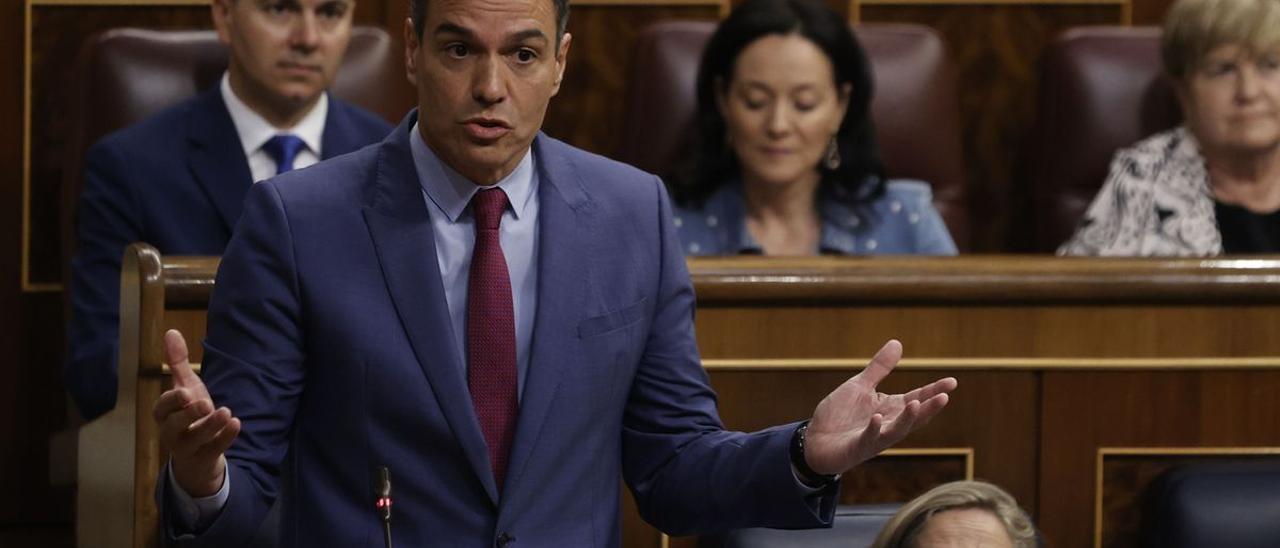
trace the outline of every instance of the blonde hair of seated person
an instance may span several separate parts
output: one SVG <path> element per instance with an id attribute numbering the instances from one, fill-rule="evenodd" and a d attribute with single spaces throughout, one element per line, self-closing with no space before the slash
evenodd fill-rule
<path id="1" fill-rule="evenodd" d="M 1027 515 L 1017 504 L 1014 498 L 998 486 L 983 481 L 957 481 L 940 485 L 907 503 L 890 519 L 872 544 L 872 548 L 913 548 L 924 545 L 920 543 L 930 521 L 947 512 L 972 511 L 977 510 L 989 514 L 1008 536 L 1008 546 L 1015 548 L 1032 548 L 1039 545 L 1036 529 Z"/>
<path id="2" fill-rule="evenodd" d="M 1178 0 L 1170 8 L 1165 18 L 1161 40 L 1162 64 L 1167 75 L 1176 82 L 1185 82 L 1211 51 L 1223 45 L 1239 45 L 1256 55 L 1263 54 L 1280 47 L 1280 3 L 1275 0 Z"/>

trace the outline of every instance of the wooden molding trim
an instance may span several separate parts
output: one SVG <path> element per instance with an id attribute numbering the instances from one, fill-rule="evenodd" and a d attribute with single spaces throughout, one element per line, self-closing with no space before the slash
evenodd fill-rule
<path id="1" fill-rule="evenodd" d="M 919 457 L 923 456 L 934 457 L 963 457 L 965 461 L 965 480 L 974 480 L 975 456 L 975 451 L 973 447 L 949 447 L 931 448 L 922 447 L 920 448 L 891 448 L 881 452 L 878 456 L 893 457 Z"/>
<path id="2" fill-rule="evenodd" d="M 1097 449 L 1095 468 L 1094 534 L 1094 548 L 1101 548 L 1103 528 L 1103 495 L 1104 465 L 1106 457 L 1123 456 L 1168 456 L 1183 457 L 1188 456 L 1203 457 L 1226 456 L 1280 456 L 1280 447 L 1257 447 L 1230 446 L 1226 447 L 1101 447 Z"/>
<path id="3" fill-rule="evenodd" d="M 1280 256 L 1241 259 L 1081 258 L 1023 255 L 972 255 L 951 257 L 724 257 L 688 259 L 699 305 L 726 303 L 836 304 L 852 302 L 913 304 L 971 302 L 995 303 L 1184 302 L 1245 302 L 1254 304 L 1280 301 Z"/>
<path id="4" fill-rule="evenodd" d="M 1025 371 L 1060 370 L 1206 370 L 1243 369 L 1280 369 L 1280 356 L 1272 357 L 1221 357 L 1163 358 L 1093 358 L 1083 357 L 1037 358 L 978 357 L 970 358 L 903 358 L 895 369 L 920 370 L 1002 370 Z M 710 371 L 787 371 L 862 370 L 871 359 L 867 357 L 846 359 L 705 359 L 702 366 Z"/>

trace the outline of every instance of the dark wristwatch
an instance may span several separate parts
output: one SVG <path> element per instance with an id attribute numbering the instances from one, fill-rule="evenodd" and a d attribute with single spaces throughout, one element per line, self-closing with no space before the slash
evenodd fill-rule
<path id="1" fill-rule="evenodd" d="M 830 486 L 837 483 L 842 475 L 838 474 L 820 474 L 811 469 L 805 458 L 805 447 L 806 435 L 810 420 L 806 420 L 800 424 L 793 434 L 790 445 L 790 458 L 793 466 L 798 473 L 802 482 L 811 487 L 822 488 Z"/>

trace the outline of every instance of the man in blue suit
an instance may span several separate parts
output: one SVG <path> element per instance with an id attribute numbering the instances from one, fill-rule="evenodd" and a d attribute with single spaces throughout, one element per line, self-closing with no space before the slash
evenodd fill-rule
<path id="1" fill-rule="evenodd" d="M 693 328 L 694 297 L 664 188 L 658 178 L 538 134 L 548 102 L 559 87 L 571 38 L 566 32 L 567 0 L 415 0 L 405 29 L 407 73 L 419 90 L 419 107 L 381 144 L 254 187 L 220 268 L 210 309 L 202 379 L 191 372 L 184 340 L 175 330 L 165 336 L 175 384 L 154 406 L 162 443 L 172 453 L 157 490 L 166 541 L 186 546 L 235 546 L 251 536 L 276 498 L 280 501 L 283 546 L 381 546 L 385 527 L 376 508 L 384 466 L 394 480 L 395 546 L 615 546 L 620 542 L 618 476 L 625 478 L 645 519 L 669 534 L 688 534 L 747 526 L 816 527 L 831 523 L 838 474 L 878 453 L 942 410 L 956 381 L 946 378 L 902 395 L 875 391 L 902 353 L 896 341 L 885 345 L 868 368 L 819 402 L 812 420 L 751 433 L 724 431 L 697 351 Z"/>
<path id="2" fill-rule="evenodd" d="M 312 0 L 285 4 L 230 0 L 214 1 L 213 18 L 220 38 L 229 48 L 229 67 L 219 86 L 101 140 L 87 153 L 85 182 L 78 211 L 78 251 L 73 261 L 71 286 L 73 313 L 66 377 L 68 387 L 84 418 L 93 419 L 115 406 L 117 380 L 119 273 L 125 246 L 143 240 L 167 254 L 221 255 L 228 241 L 252 182 L 355 150 L 382 139 L 392 128 L 372 114 L 328 96 L 325 91 L 332 81 L 349 41 L 354 0 Z"/>

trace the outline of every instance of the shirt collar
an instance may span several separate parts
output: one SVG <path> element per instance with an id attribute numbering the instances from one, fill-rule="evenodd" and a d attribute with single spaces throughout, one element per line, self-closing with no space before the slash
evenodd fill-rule
<path id="1" fill-rule="evenodd" d="M 277 128 L 243 102 L 234 92 L 230 86 L 228 73 L 224 73 L 220 85 L 220 91 L 236 130 L 246 156 L 256 153 L 270 138 L 279 134 L 292 134 L 302 139 L 308 149 L 318 157 L 322 157 L 322 137 L 328 113 L 328 93 L 322 93 L 319 99 L 309 112 L 293 128 Z"/>
<path id="2" fill-rule="evenodd" d="M 415 122 L 410 129 L 411 150 L 421 187 L 431 202 L 453 222 L 457 222 L 476 192 L 483 187 L 472 182 L 442 162 L 424 141 Z M 518 220 L 523 215 L 533 195 L 536 184 L 533 153 L 529 149 L 514 170 L 495 185 L 506 193 L 512 211 Z"/>

